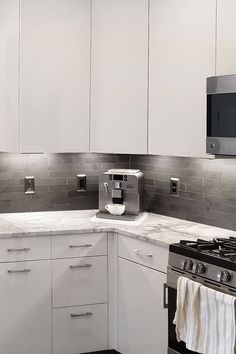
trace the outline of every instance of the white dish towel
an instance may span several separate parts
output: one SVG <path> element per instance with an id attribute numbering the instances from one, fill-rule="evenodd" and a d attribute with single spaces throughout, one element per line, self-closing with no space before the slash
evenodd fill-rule
<path id="1" fill-rule="evenodd" d="M 185 277 L 179 277 L 177 288 L 177 308 L 174 321 L 176 328 L 176 336 L 178 341 L 184 341 L 188 350 L 204 354 L 235 354 L 235 342 L 236 334 L 235 297 L 214 290 L 204 286 Z"/>

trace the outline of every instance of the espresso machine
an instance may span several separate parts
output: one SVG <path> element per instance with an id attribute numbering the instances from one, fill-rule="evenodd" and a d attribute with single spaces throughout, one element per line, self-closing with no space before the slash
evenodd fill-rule
<path id="1" fill-rule="evenodd" d="M 110 169 L 100 175 L 99 180 L 99 211 L 95 217 L 108 219 L 129 220 L 136 220 L 140 213 L 144 211 L 144 203 L 143 174 L 140 170 L 128 169 Z M 113 204 L 119 207 L 119 203 L 120 204 L 124 205 L 124 213 L 121 215 L 111 215 L 107 209 L 108 204 L 112 207 L 112 203 Z"/>

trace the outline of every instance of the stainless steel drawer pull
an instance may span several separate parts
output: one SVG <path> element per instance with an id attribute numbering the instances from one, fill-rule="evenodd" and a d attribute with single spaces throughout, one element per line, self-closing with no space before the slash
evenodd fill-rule
<path id="1" fill-rule="evenodd" d="M 135 254 L 147 257 L 151 258 L 154 256 L 151 254 L 147 254 L 139 250 L 133 250 L 131 251 L 135 253 Z"/>
<path id="2" fill-rule="evenodd" d="M 90 244 L 74 245 L 73 244 L 69 245 L 69 248 L 85 248 L 92 247 L 92 245 Z"/>
<path id="3" fill-rule="evenodd" d="M 84 312 L 86 313 L 76 314 L 74 313 L 70 314 L 71 319 L 72 318 L 76 318 L 87 317 L 94 315 L 93 314 L 92 312 Z"/>
<path id="4" fill-rule="evenodd" d="M 26 273 L 31 272 L 31 269 L 25 268 L 27 269 L 15 270 L 10 270 L 9 268 L 8 273 L 12 274 L 10 273 Z"/>
<path id="5" fill-rule="evenodd" d="M 70 265 L 70 269 L 87 268 L 91 268 L 93 266 L 90 264 L 85 264 L 83 265 Z"/>
<path id="6" fill-rule="evenodd" d="M 19 249 L 15 248 L 17 249 L 12 248 L 8 248 L 7 251 L 10 252 L 28 252 L 32 249 L 30 248 L 17 248 Z"/>

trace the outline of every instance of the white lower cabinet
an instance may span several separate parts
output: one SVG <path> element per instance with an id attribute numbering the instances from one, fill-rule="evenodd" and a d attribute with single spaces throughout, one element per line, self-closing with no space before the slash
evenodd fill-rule
<path id="1" fill-rule="evenodd" d="M 52 264 L 52 275 L 53 283 L 52 287 L 53 291 L 53 307 L 61 307 L 81 305 L 100 303 L 104 303 L 107 302 L 107 256 L 101 256 L 99 257 L 90 257 L 74 258 L 58 260 L 54 260 Z"/>
<path id="2" fill-rule="evenodd" d="M 52 239 L 52 259 L 63 258 L 81 257 L 96 256 L 107 255 L 107 233 L 88 233 L 84 234 L 75 234 L 63 235 L 54 236 Z"/>
<path id="3" fill-rule="evenodd" d="M 124 236 L 109 238 L 110 246 L 106 234 L 99 234 L 97 240 L 91 235 L 86 239 L 85 235 L 74 237 L 61 236 L 53 240 L 51 253 L 51 237 L 29 238 L 2 240 L 0 256 L 0 354 L 79 354 L 114 348 L 123 354 L 166 354 L 167 348 L 167 310 L 163 308 L 163 291 L 166 280 L 167 253 L 166 249 Z M 69 258 L 48 259 L 51 254 L 59 258 L 69 254 Z M 75 254 L 85 254 L 93 256 L 75 257 Z"/>
<path id="4" fill-rule="evenodd" d="M 51 261 L 33 261 L 31 262 L 26 262 L 4 263 L 0 264 L 0 354 L 51 354 L 52 349 L 51 330 Z"/>
<path id="5" fill-rule="evenodd" d="M 51 240 L 49 236 L 32 237 L 23 237 L 1 238 L 0 241 L 0 262 L 10 262 L 40 260 L 44 260 L 51 259 Z"/>
<path id="6" fill-rule="evenodd" d="M 79 354 L 102 350 L 108 349 L 108 270 L 107 243 L 107 233 L 97 234 L 58 236 L 52 240 L 52 254 L 54 259 L 52 261 L 52 289 L 53 323 L 53 354 Z"/>
<path id="7" fill-rule="evenodd" d="M 53 310 L 53 354 L 75 354 L 86 353 L 92 351 L 104 350 L 107 349 L 108 342 L 107 333 L 107 304 L 101 304 L 97 305 L 81 306 L 56 309 Z"/>
<path id="8" fill-rule="evenodd" d="M 119 351 L 123 354 L 167 354 L 167 330 L 168 326 L 167 319 L 167 309 L 164 308 L 164 301 L 163 297 L 164 291 L 164 285 L 166 281 L 166 274 L 124 259 L 119 258 L 119 329 Z"/>

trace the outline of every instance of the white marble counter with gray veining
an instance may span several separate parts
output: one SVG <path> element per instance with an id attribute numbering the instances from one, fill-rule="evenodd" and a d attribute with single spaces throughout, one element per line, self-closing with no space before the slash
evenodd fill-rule
<path id="1" fill-rule="evenodd" d="M 94 221 L 91 220 L 95 214 L 96 210 L 86 210 L 82 211 L 69 211 L 47 212 L 18 213 L 0 214 L 0 237 L 10 237 L 35 236 L 78 233 L 97 232 L 118 232 L 121 234 L 136 238 L 168 247 L 169 243 L 179 242 L 180 239 L 191 239 L 193 240 L 198 238 L 211 239 L 214 237 L 223 237 L 236 236 L 236 232 L 224 229 L 214 227 L 156 214 L 147 213 L 145 219 L 137 226 L 128 222 L 122 223 Z"/>

